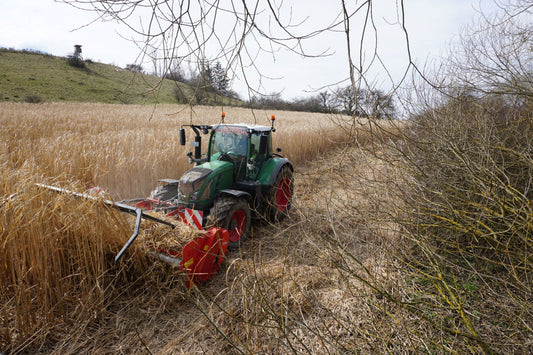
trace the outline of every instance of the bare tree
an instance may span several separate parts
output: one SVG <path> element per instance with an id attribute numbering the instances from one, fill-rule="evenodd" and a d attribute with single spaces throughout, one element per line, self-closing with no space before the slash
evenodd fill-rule
<path id="1" fill-rule="evenodd" d="M 139 64 L 131 63 L 132 64 L 127 64 L 125 68 L 127 70 L 138 73 L 143 73 L 144 71 L 143 67 Z"/>
<path id="2" fill-rule="evenodd" d="M 394 118 L 395 114 L 395 106 L 393 100 L 392 95 L 386 94 L 382 91 L 378 89 L 355 89 L 351 86 L 345 86 L 347 87 L 337 88 L 332 96 L 331 103 L 336 110 L 345 114 L 360 117 L 366 117 L 380 119 L 386 118 L 389 119 Z"/>
<path id="3" fill-rule="evenodd" d="M 396 110 L 392 95 L 390 94 L 385 94 L 382 90 L 376 89 L 371 90 L 367 90 L 364 94 L 363 102 L 364 102 L 363 106 L 369 117 L 379 119 L 391 119 L 395 118 L 395 112 Z"/>
<path id="4" fill-rule="evenodd" d="M 318 99 L 320 103 L 319 105 L 320 105 L 322 112 L 330 112 L 331 110 L 331 104 L 330 99 L 331 101 L 331 95 L 329 92 L 325 91 L 321 91 L 318 95 Z"/>
<path id="5" fill-rule="evenodd" d="M 460 87 L 467 89 L 476 94 L 509 95 L 520 97 L 531 97 L 533 92 L 533 53 L 531 46 L 533 39 L 533 33 L 530 29 L 531 20 L 526 16 L 531 13 L 529 9 L 533 6 L 531 4 L 517 13 L 504 13 L 493 18 L 485 18 L 478 23 L 472 25 L 462 37 L 460 50 L 453 53 L 443 74 L 455 78 L 453 82 L 444 78 L 447 87 L 455 88 Z"/>
<path id="6" fill-rule="evenodd" d="M 531 352 L 532 320 L 533 284 L 529 276 L 533 271 L 533 260 L 530 250 L 532 244 L 531 203 L 533 196 L 533 166 L 531 133 L 533 129 L 533 56 L 533 4 L 529 1 L 515 1 L 495 16 L 484 16 L 462 33 L 460 45 L 453 48 L 447 61 L 431 74 L 427 74 L 413 85 L 413 112 L 410 132 L 405 135 L 406 146 L 399 154 L 405 158 L 405 188 L 400 192 L 409 216 L 404 224 L 408 237 L 416 242 L 416 255 L 408 254 L 406 266 L 431 287 L 420 286 L 419 295 L 427 300 L 435 297 L 417 310 L 422 313 L 435 315 L 435 324 L 444 324 L 449 317 L 456 319 L 454 327 L 444 330 L 449 334 L 459 335 L 476 346 L 478 352 L 491 353 Z"/>

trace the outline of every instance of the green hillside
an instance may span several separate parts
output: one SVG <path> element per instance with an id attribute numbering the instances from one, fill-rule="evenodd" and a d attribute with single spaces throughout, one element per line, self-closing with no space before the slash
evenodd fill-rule
<path id="1" fill-rule="evenodd" d="M 156 103 L 179 103 L 176 93 L 178 86 L 186 99 L 194 96 L 192 88 L 186 84 L 164 79 L 161 83 L 158 77 L 133 72 L 111 65 L 86 61 L 84 68 L 76 68 L 68 64 L 68 58 L 35 52 L 0 49 L 0 102 L 5 101 L 71 101 L 133 104 Z M 201 104 L 214 104 L 217 99 L 220 104 L 220 95 L 215 98 L 213 94 L 207 99 L 205 97 Z"/>

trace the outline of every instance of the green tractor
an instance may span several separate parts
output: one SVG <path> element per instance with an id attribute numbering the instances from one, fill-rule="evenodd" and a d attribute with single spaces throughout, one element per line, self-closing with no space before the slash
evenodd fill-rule
<path id="1" fill-rule="evenodd" d="M 149 198 L 134 199 L 115 202 L 101 198 L 101 188 L 91 189 L 86 193 L 80 193 L 58 187 L 41 184 L 36 184 L 42 188 L 100 202 L 136 217 L 134 232 L 115 257 L 117 263 L 139 235 L 142 220 L 149 220 L 173 228 L 177 226 L 166 219 L 160 219 L 147 211 L 161 211 L 199 229 L 206 229 L 205 233 L 197 236 L 183 245 L 178 245 L 167 248 L 148 245 L 152 250 L 150 254 L 161 260 L 186 271 L 187 277 L 187 287 L 207 280 L 215 274 L 225 259 L 225 254 L 228 247 L 237 248 L 250 231 L 252 218 L 262 219 L 276 222 L 286 217 L 290 208 L 293 191 L 293 167 L 289 160 L 279 155 L 281 150 L 272 151 L 272 134 L 275 130 L 272 115 L 272 126 L 242 124 L 186 125 L 194 130 L 194 153 L 188 153 L 190 162 L 197 165 L 184 173 L 179 180 L 171 179 L 159 180 L 165 184 L 153 191 Z M 207 153 L 202 156 L 201 147 L 202 134 L 210 134 Z M 183 126 L 180 130 L 180 143 L 185 146 L 185 131 Z"/>
<path id="2" fill-rule="evenodd" d="M 186 145 L 185 127 L 191 127 L 195 134 L 192 144 L 194 151 L 188 153 L 190 163 L 196 163 L 194 167 L 183 174 L 179 180 L 166 179 L 159 181 L 166 184 L 152 192 L 150 198 L 137 202 L 136 206 L 152 210 L 165 210 L 168 216 L 175 215 L 182 221 L 199 229 L 205 229 L 211 226 L 227 229 L 229 233 L 229 248 L 237 248 L 249 232 L 252 218 L 276 222 L 286 217 L 290 208 L 293 191 L 293 167 L 289 160 L 281 156 L 279 147 L 274 153 L 272 147 L 272 133 L 275 132 L 274 123 L 276 117 L 272 116 L 272 126 L 267 126 L 244 124 L 190 125 L 181 126 L 180 134 L 180 145 Z M 207 154 L 202 154 L 201 144 L 202 134 L 209 135 Z"/>

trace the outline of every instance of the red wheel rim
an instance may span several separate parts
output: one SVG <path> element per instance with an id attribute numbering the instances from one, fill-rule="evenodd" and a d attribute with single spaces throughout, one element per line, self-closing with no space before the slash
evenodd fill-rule
<path id="1" fill-rule="evenodd" d="M 290 190 L 290 181 L 288 177 L 283 177 L 280 182 L 276 193 L 276 207 L 279 212 L 284 212 L 287 208 L 289 203 L 291 191 Z"/>
<path id="2" fill-rule="evenodd" d="M 229 229 L 229 238 L 230 242 L 237 242 L 243 234 L 246 224 L 246 213 L 242 210 L 237 210 L 231 217 Z"/>

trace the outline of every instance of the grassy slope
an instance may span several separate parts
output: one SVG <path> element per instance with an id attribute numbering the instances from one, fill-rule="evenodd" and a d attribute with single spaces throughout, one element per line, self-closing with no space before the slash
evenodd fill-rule
<path id="1" fill-rule="evenodd" d="M 76 68 L 68 65 L 66 58 L 44 54 L 28 52 L 23 52 L 0 49 L 0 101 L 25 101 L 30 96 L 36 96 L 45 101 L 68 101 L 136 104 L 153 103 L 178 103 L 174 93 L 178 84 L 188 98 L 194 93 L 188 85 L 168 80 L 161 81 L 158 77 L 131 72 L 112 65 L 87 62 L 85 68 Z"/>

